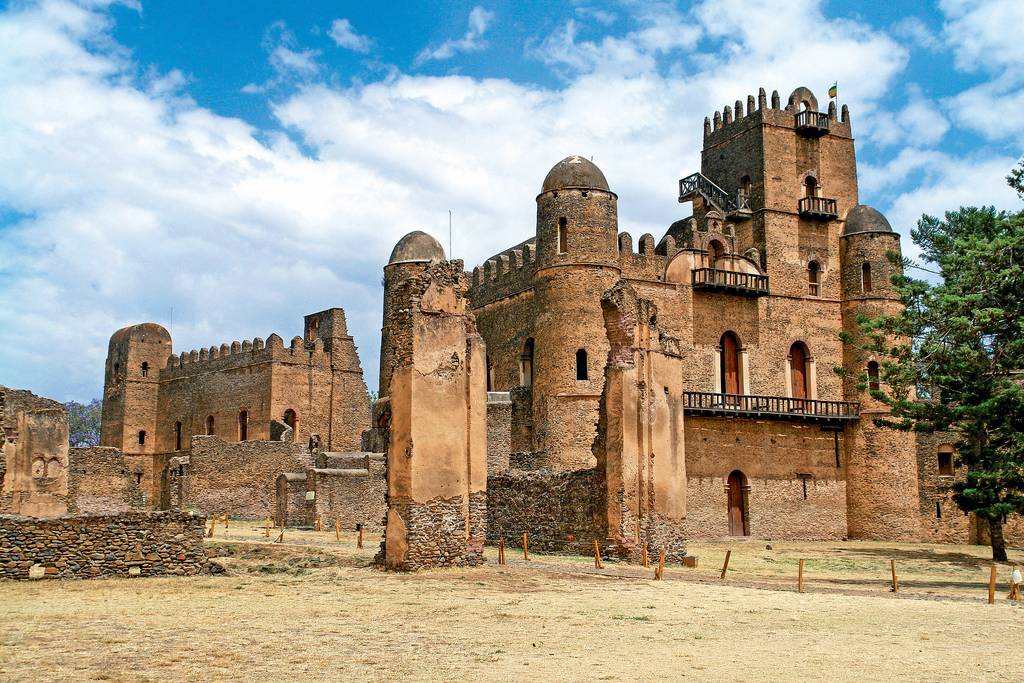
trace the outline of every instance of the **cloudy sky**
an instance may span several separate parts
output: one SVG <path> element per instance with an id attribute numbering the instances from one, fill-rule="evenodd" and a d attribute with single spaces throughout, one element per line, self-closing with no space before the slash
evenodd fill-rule
<path id="1" fill-rule="evenodd" d="M 860 167 L 861 201 L 879 207 L 905 236 L 922 212 L 937 214 L 963 204 L 1021 205 L 1002 180 L 1024 150 L 1024 2 L 835 2 L 751 0 L 581 2 L 420 2 L 269 2 L 47 0 L 0 3 L 0 382 L 64 400 L 100 396 L 107 339 L 121 325 L 151 320 L 171 328 L 176 351 L 277 332 L 287 339 L 301 332 L 301 316 L 332 306 L 345 307 L 371 387 L 376 379 L 382 267 L 395 241 L 411 229 L 424 229 L 448 244 L 448 211 L 454 216 L 453 254 L 471 266 L 533 233 L 535 195 L 548 168 L 569 153 L 594 157 L 618 194 L 621 230 L 659 235 L 689 209 L 676 203 L 677 178 L 698 169 L 703 116 L 763 87 L 786 95 L 801 84 L 823 95 L 834 80 L 852 115 Z"/>

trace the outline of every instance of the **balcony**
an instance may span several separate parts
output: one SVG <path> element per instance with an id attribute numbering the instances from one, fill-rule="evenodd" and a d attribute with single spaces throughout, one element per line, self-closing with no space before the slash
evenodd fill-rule
<path id="1" fill-rule="evenodd" d="M 684 414 L 809 422 L 837 426 L 859 419 L 860 406 L 858 402 L 830 401 L 771 396 L 726 394 L 706 392 L 684 392 Z"/>
<path id="2" fill-rule="evenodd" d="M 701 173 L 695 173 L 679 180 L 679 203 L 690 201 L 699 196 L 707 203 L 721 210 L 727 217 L 738 220 L 748 219 L 751 215 L 750 193 L 739 191 L 731 195 Z"/>
<path id="3" fill-rule="evenodd" d="M 712 268 L 700 268 L 693 271 L 692 282 L 694 289 L 726 292 L 755 297 L 768 295 L 768 275 L 763 275 L 729 271 Z"/>
<path id="4" fill-rule="evenodd" d="M 798 133 L 811 137 L 819 137 L 829 133 L 830 120 L 828 114 L 809 110 L 805 110 L 795 114 L 795 126 Z"/>
<path id="5" fill-rule="evenodd" d="M 802 217 L 818 220 L 834 220 L 838 218 L 837 207 L 837 203 L 835 199 L 811 196 L 799 199 L 799 212 Z"/>

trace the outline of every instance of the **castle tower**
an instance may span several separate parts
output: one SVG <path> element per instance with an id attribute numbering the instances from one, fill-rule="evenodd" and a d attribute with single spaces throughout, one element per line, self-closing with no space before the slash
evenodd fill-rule
<path id="1" fill-rule="evenodd" d="M 384 268 L 384 285 L 383 324 L 381 332 L 380 364 L 379 373 L 379 396 L 383 397 L 388 396 L 391 377 L 395 362 L 395 349 L 393 345 L 394 331 L 389 328 L 389 321 L 397 320 L 396 297 L 398 284 L 413 276 L 423 272 L 433 263 L 441 262 L 446 260 L 443 248 L 432 236 L 417 230 L 407 234 L 397 243 L 392 252 L 388 263 Z"/>
<path id="2" fill-rule="evenodd" d="M 172 339 L 166 329 L 156 323 L 143 323 L 119 329 L 110 339 L 105 368 L 104 400 L 101 421 L 101 445 L 115 447 L 128 454 L 156 453 L 159 376 L 172 352 Z"/>
<path id="3" fill-rule="evenodd" d="M 847 465 L 847 512 L 849 536 L 853 538 L 917 541 L 920 535 L 916 453 L 916 438 L 913 432 L 903 432 L 874 425 L 874 419 L 889 414 L 886 405 L 870 396 L 870 388 L 879 386 L 879 360 L 852 344 L 845 344 L 843 349 L 844 391 L 847 400 L 859 400 L 861 404 L 861 420 L 847 429 L 844 439 Z M 840 247 L 843 330 L 857 341 L 863 339 L 857 320 L 857 316 L 875 317 L 899 312 L 903 306 L 891 283 L 891 277 L 902 272 L 900 266 L 892 264 L 886 256 L 888 252 L 900 253 L 900 239 L 880 212 L 866 205 L 859 205 L 850 209 L 846 216 Z M 857 386 L 866 376 L 869 388 L 861 390 Z"/>
<path id="4" fill-rule="evenodd" d="M 858 203 L 856 164 L 850 121 L 845 106 L 838 120 L 834 104 L 825 112 L 819 112 L 817 99 L 810 90 L 802 86 L 792 93 L 783 109 L 776 91 L 769 102 L 762 88 L 755 107 L 753 96 L 748 97 L 746 114 L 741 100 L 714 116 L 713 121 L 706 119 L 701 173 L 705 182 L 681 185 L 680 202 L 694 200 L 694 214 L 699 221 L 711 209 L 719 209 L 735 227 L 737 253 L 757 247 L 773 294 L 808 296 L 808 272 L 813 269 L 820 279 L 817 296 L 832 299 L 839 297 L 837 240 L 841 230 L 840 216 Z"/>
<path id="5" fill-rule="evenodd" d="M 599 296 L 620 280 L 617 239 L 617 199 L 597 165 L 575 155 L 558 162 L 547 175 L 537 198 L 535 308 L 534 335 L 523 354 L 530 356 L 533 392 L 534 449 L 544 454 L 538 465 L 564 470 L 592 467 L 595 461 L 591 451 L 608 348 Z M 523 384 L 529 384 L 531 379 L 525 376 Z"/>

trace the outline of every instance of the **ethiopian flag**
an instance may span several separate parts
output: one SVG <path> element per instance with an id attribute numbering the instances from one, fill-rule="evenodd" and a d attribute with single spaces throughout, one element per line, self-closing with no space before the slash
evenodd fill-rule
<path id="1" fill-rule="evenodd" d="M 837 98 L 837 82 L 834 82 L 832 86 L 829 88 L 828 93 L 829 98 Z"/>

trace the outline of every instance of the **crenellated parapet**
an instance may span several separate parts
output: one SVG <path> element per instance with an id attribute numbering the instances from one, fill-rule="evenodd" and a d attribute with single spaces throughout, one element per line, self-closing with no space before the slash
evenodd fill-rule
<path id="1" fill-rule="evenodd" d="M 624 277 L 632 279 L 659 280 L 664 272 L 667 261 L 677 250 L 674 244 L 667 243 L 664 238 L 660 243 L 656 243 L 654 236 L 650 233 L 646 233 L 640 237 L 635 251 L 632 236 L 627 232 L 623 232 L 618 235 L 618 264 Z M 666 256 L 666 249 L 670 249 L 672 253 Z"/>
<path id="2" fill-rule="evenodd" d="M 473 307 L 478 307 L 494 301 L 514 295 L 533 287 L 533 279 L 536 272 L 536 238 L 532 238 L 487 259 L 481 266 L 475 267 L 471 273 L 466 273 L 470 283 L 469 297 Z"/>
<path id="3" fill-rule="evenodd" d="M 295 364 L 306 364 L 316 367 L 329 367 L 331 357 L 325 351 L 323 339 L 308 341 L 299 336 L 294 337 L 287 348 L 279 335 L 272 333 L 265 342 L 261 337 L 213 346 L 170 355 L 166 366 L 160 372 L 160 381 L 190 376 L 202 373 L 215 372 L 265 363 L 276 362 Z"/>
<path id="4" fill-rule="evenodd" d="M 798 130 L 805 128 L 815 134 L 829 134 L 852 138 L 850 117 L 848 107 L 844 104 L 837 114 L 836 102 L 831 101 L 825 112 L 819 112 L 817 99 L 809 89 L 802 87 L 793 91 L 783 108 L 778 91 L 774 90 L 769 101 L 764 88 L 760 88 L 756 101 L 753 95 L 747 95 L 745 108 L 742 100 L 736 100 L 733 105 L 727 105 L 704 120 L 704 134 L 705 148 L 718 143 L 750 128 L 764 123 Z"/>

